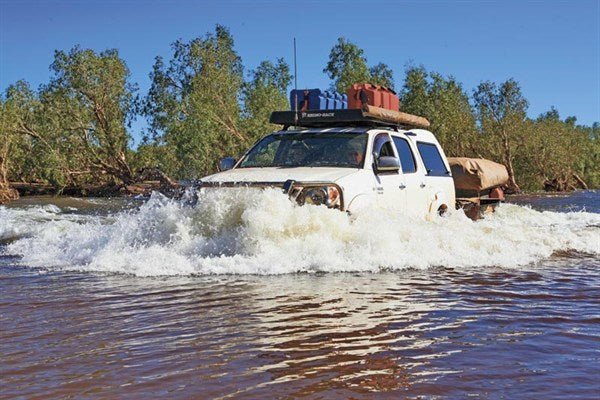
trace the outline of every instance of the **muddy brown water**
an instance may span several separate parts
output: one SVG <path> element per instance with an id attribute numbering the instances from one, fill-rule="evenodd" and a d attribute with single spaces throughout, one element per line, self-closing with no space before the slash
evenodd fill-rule
<path id="1" fill-rule="evenodd" d="M 275 275 L 199 274 L 151 277 L 109 272 L 33 266 L 22 263 L 25 256 L 11 253 L 10 246 L 24 238 L 43 235 L 36 227 L 47 222 L 29 207 L 53 202 L 37 199 L 14 205 L 10 212 L 25 211 L 12 221 L 23 225 L 21 231 L 15 227 L 0 248 L 0 399 L 109 398 L 157 398 L 256 399 L 281 398 L 338 399 L 456 398 L 600 398 L 600 261 L 597 254 L 564 249 L 529 264 L 511 268 L 493 266 L 408 268 L 380 271 L 291 273 Z M 567 196 L 516 199 L 540 210 L 600 212 L 597 192 L 585 192 Z M 128 205 L 101 202 L 59 206 L 74 225 L 87 224 L 87 215 L 108 216 Z M 589 230 L 600 239 L 600 225 Z M 43 237 L 50 244 L 53 237 Z"/>

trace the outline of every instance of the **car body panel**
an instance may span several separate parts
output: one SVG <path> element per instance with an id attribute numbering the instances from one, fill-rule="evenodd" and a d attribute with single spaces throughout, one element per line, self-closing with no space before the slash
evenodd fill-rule
<path id="1" fill-rule="evenodd" d="M 333 183 L 344 177 L 358 172 L 361 169 L 353 168 L 308 167 L 296 167 L 292 168 L 280 167 L 267 167 L 265 168 L 235 168 L 202 178 L 201 180 L 207 182 L 283 182 L 291 180 L 307 182 L 314 181 L 329 181 Z"/>
<path id="2" fill-rule="evenodd" d="M 405 214 L 424 218 L 436 212 L 442 207 L 454 207 L 455 197 L 454 185 L 450 172 L 443 176 L 437 175 L 429 175 L 417 147 L 417 142 L 423 142 L 435 145 L 439 152 L 448 171 L 450 168 L 443 150 L 432 133 L 423 129 L 403 130 L 394 130 L 387 128 L 329 128 L 291 131 L 295 134 L 303 132 L 347 132 L 365 133 L 369 135 L 363 168 L 313 167 L 285 167 L 239 168 L 239 161 L 233 169 L 221 172 L 202 178 L 201 182 L 215 186 L 219 184 L 253 184 L 265 182 L 277 186 L 283 186 L 284 182 L 291 181 L 306 183 L 320 183 L 329 182 L 342 190 L 344 200 L 340 208 L 344 211 L 357 212 L 361 210 L 384 207 Z M 403 173 L 402 168 L 396 172 L 377 172 L 375 167 L 374 140 L 381 132 L 389 135 L 390 139 L 394 136 L 407 140 L 415 159 L 416 171 L 409 173 Z M 393 144 L 395 156 L 399 158 L 399 152 Z M 275 134 L 287 134 L 288 131 L 282 131 Z"/>

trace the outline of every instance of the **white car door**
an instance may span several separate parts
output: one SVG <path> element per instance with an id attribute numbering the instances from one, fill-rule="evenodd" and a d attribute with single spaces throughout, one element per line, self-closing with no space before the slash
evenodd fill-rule
<path id="1" fill-rule="evenodd" d="M 416 147 L 426 170 L 425 174 L 426 192 L 428 196 L 428 207 L 432 206 L 431 212 L 437 212 L 433 203 L 436 192 L 449 192 L 453 189 L 447 190 L 443 190 L 443 188 L 453 187 L 453 182 L 449 168 L 446 164 L 445 157 L 436 143 L 432 143 L 423 141 L 416 141 Z M 454 200 L 449 195 L 447 200 Z"/>
<path id="2" fill-rule="evenodd" d="M 372 149 L 374 178 L 375 182 L 374 190 L 376 191 L 377 202 L 379 207 L 403 212 L 406 207 L 406 195 L 405 190 L 406 184 L 401 169 L 397 171 L 378 171 L 376 167 L 377 161 L 382 157 L 392 157 L 397 158 L 397 154 L 394 149 L 389 133 L 379 133 L 374 139 Z"/>
<path id="3" fill-rule="evenodd" d="M 411 215 L 418 217 L 423 217 L 427 215 L 429 204 L 429 192 L 427 189 L 427 183 L 425 177 L 426 172 L 420 168 L 415 155 L 415 149 L 406 137 L 392 136 L 395 147 L 400 159 L 405 185 L 404 189 L 406 201 L 406 212 Z"/>

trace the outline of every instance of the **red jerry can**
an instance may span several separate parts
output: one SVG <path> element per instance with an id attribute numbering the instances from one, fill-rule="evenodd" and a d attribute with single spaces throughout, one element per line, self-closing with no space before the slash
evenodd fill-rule
<path id="1" fill-rule="evenodd" d="M 383 106 L 382 102 L 381 87 L 367 83 L 362 83 L 360 84 L 354 84 L 347 90 L 348 100 L 348 108 L 355 109 L 360 109 L 364 103 L 372 106 L 379 107 Z"/>
<path id="2" fill-rule="evenodd" d="M 400 107 L 400 102 L 396 92 L 391 89 L 388 88 L 389 103 L 389 107 L 388 109 L 396 111 L 399 111 Z"/>
<path id="3" fill-rule="evenodd" d="M 390 89 L 389 89 L 385 87 L 381 87 L 380 89 L 381 99 L 381 107 L 386 109 L 390 109 L 390 101 L 391 103 L 390 94 Z"/>
<path id="4" fill-rule="evenodd" d="M 383 108 L 396 111 L 399 111 L 399 99 L 396 94 L 392 89 L 385 87 L 381 87 L 382 107 Z"/>

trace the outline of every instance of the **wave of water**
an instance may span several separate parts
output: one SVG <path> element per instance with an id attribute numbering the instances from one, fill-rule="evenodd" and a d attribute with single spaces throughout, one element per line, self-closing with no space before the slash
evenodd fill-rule
<path id="1" fill-rule="evenodd" d="M 321 207 L 295 205 L 277 190 L 224 189 L 199 193 L 199 200 L 195 206 L 156 195 L 138 209 L 105 216 L 64 214 L 59 207 L 49 206 L 20 209 L 0 207 L 0 240 L 11 241 L 2 252 L 19 256 L 22 265 L 42 268 L 124 273 L 141 276 L 215 274 L 275 274 L 301 272 L 373 271 L 436 267 L 516 267 L 533 264 L 560 252 L 573 251 L 595 255 L 600 254 L 600 214 L 581 212 L 560 213 L 535 211 L 527 207 L 503 204 L 494 215 L 473 223 L 460 210 L 428 221 L 414 219 L 383 210 L 348 217 L 345 213 Z"/>

